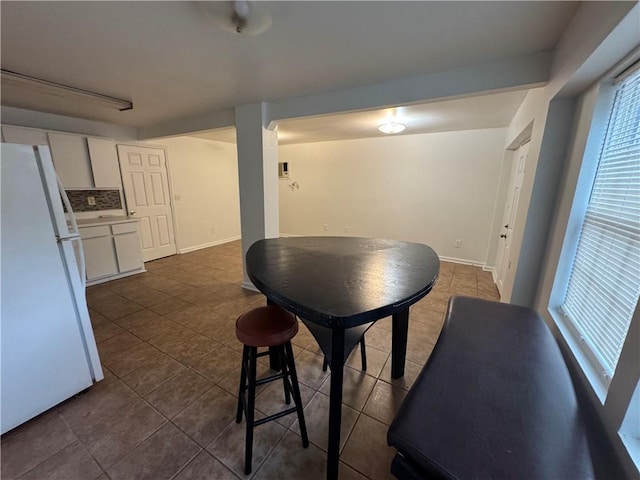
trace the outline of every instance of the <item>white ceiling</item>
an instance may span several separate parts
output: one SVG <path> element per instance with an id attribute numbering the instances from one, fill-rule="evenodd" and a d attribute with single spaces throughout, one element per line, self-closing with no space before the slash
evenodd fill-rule
<path id="1" fill-rule="evenodd" d="M 73 106 L 51 97 L 28 95 L 2 87 L 2 104 L 105 121 L 120 125 L 146 127 L 218 111 L 253 102 L 278 100 L 367 85 L 553 49 L 579 2 L 542 1 L 486 2 L 261 2 L 273 16 L 273 27 L 261 36 L 234 35 L 217 27 L 202 11 L 198 2 L 5 2 L 1 3 L 1 68 L 133 101 L 134 110 L 124 112 Z M 339 123 L 347 120 L 352 134 L 370 120 L 358 115 L 340 117 Z M 298 132 L 320 129 L 322 119 L 307 119 L 296 127 Z M 421 106 L 409 108 L 421 114 Z M 430 105 L 424 111 L 434 113 Z"/>
<path id="2" fill-rule="evenodd" d="M 386 109 L 286 120 L 278 122 L 278 132 L 279 144 L 291 144 L 385 136 L 376 128 L 387 119 L 392 118 L 406 126 L 406 130 L 398 135 L 504 127 L 508 125 L 526 95 L 525 89 L 519 91 L 491 94 L 462 99 L 450 100 Z M 236 140 L 234 127 L 197 133 L 192 136 L 206 139 L 234 143 Z"/>

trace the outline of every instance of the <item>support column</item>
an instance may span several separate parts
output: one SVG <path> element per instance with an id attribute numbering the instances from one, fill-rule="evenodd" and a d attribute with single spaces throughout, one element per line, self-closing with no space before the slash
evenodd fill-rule
<path id="1" fill-rule="evenodd" d="M 240 207 L 243 262 L 248 249 L 255 241 L 266 238 L 277 238 L 279 234 L 279 202 L 277 129 L 268 129 L 268 106 L 265 102 L 235 107 L 235 118 L 237 143 Z M 255 289 L 247 275 L 245 265 L 243 283 L 244 288 Z"/>

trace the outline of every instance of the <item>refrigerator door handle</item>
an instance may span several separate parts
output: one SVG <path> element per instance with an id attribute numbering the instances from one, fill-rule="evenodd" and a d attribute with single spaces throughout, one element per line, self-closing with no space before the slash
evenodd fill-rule
<path id="1" fill-rule="evenodd" d="M 81 240 L 76 218 L 65 190 L 59 178 L 56 173 L 56 178 L 63 203 L 69 216 L 72 229 L 69 233 L 73 236 L 68 239 L 72 242 L 77 242 L 78 262 L 79 273 L 83 289 L 87 288 L 86 287 L 85 261 L 84 254 L 83 245 Z"/>
<path id="2" fill-rule="evenodd" d="M 62 200 L 68 214 L 71 223 L 72 229 L 69 233 L 72 235 L 79 235 L 79 231 L 76 218 L 65 190 L 59 178 L 56 173 L 56 178 Z"/>
<path id="3" fill-rule="evenodd" d="M 83 290 L 86 289 L 86 283 L 85 264 L 84 253 L 82 241 L 79 236 L 70 240 L 72 243 L 77 241 L 78 260 L 78 264 L 79 274 Z"/>

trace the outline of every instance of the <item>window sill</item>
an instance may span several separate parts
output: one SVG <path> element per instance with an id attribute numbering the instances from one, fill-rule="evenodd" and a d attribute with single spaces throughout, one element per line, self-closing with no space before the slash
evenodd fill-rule
<path id="1" fill-rule="evenodd" d="M 608 387 L 600 374 L 594 366 L 584 351 L 584 346 L 582 342 L 567 324 L 562 314 L 555 308 L 549 307 L 548 311 L 563 337 L 576 361 L 581 368 L 594 392 L 603 405 L 605 401 Z"/>
<path id="2" fill-rule="evenodd" d="M 619 433 L 619 436 L 627 451 L 632 460 L 640 473 L 640 439 L 623 433 Z"/>

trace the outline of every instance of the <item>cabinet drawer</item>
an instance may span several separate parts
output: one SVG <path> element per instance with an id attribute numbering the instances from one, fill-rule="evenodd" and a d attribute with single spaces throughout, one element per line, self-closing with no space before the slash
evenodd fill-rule
<path id="1" fill-rule="evenodd" d="M 90 238 L 105 236 L 110 236 L 111 232 L 108 225 L 103 226 L 85 227 L 79 228 L 80 237 L 83 239 Z"/>
<path id="2" fill-rule="evenodd" d="M 111 230 L 114 235 L 120 234 L 127 233 L 137 232 L 137 222 L 130 222 L 128 223 L 115 224 L 111 226 Z"/>

